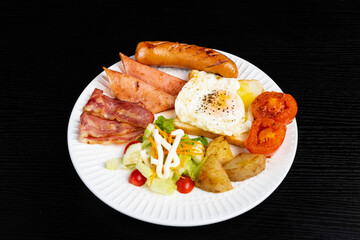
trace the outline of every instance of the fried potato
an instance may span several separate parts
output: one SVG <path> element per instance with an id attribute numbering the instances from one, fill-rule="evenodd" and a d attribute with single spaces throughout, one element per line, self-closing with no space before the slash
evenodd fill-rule
<path id="1" fill-rule="evenodd" d="M 229 144 L 224 136 L 222 136 L 215 138 L 213 141 L 208 144 L 205 152 L 205 156 L 208 156 L 213 154 L 222 165 L 226 164 L 228 162 L 234 158 Z"/>
<path id="2" fill-rule="evenodd" d="M 265 169 L 266 162 L 266 158 L 265 155 L 261 154 L 244 153 L 240 153 L 233 159 L 229 162 L 224 165 L 223 166 L 225 170 L 231 181 L 242 181 L 257 175 Z"/>
<path id="3" fill-rule="evenodd" d="M 215 155 L 210 155 L 201 168 L 197 178 L 195 182 L 195 186 L 205 191 L 217 193 L 219 193 L 231 190 L 233 188 L 230 180 L 224 169 L 221 164 L 217 159 Z"/>

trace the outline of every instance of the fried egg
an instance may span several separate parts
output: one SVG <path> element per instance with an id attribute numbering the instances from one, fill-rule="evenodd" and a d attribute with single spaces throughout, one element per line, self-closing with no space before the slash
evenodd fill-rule
<path id="1" fill-rule="evenodd" d="M 184 86 L 177 96 L 175 103 L 175 112 L 177 116 L 181 121 L 200 128 L 204 130 L 222 135 L 239 137 L 241 134 L 250 130 L 252 123 L 252 119 L 249 115 L 250 111 L 246 111 L 249 107 L 245 107 L 243 100 L 237 92 L 242 87 L 236 78 L 223 78 L 217 75 L 200 71 L 195 71 L 193 70 L 189 76 L 189 80 Z"/>

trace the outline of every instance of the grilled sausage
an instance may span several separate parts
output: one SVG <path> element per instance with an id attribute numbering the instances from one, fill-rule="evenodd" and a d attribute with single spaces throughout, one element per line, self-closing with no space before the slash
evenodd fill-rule
<path id="1" fill-rule="evenodd" d="M 212 49 L 193 45 L 172 42 L 164 41 L 156 41 L 152 42 L 148 41 L 144 41 L 139 43 L 136 48 L 135 57 L 138 62 L 148 65 L 158 66 L 173 67 L 189 69 L 195 69 L 218 74 L 224 77 L 235 78 L 238 76 L 238 70 L 236 64 L 230 59 L 224 55 Z"/>

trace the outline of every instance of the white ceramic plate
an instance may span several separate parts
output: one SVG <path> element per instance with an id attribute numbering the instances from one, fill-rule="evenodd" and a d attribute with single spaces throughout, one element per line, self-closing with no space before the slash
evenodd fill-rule
<path id="1" fill-rule="evenodd" d="M 161 225 L 176 226 L 194 226 L 210 224 L 226 220 L 237 216 L 251 209 L 267 198 L 279 185 L 285 177 L 291 167 L 296 153 L 298 136 L 296 120 L 289 124 L 284 143 L 274 156 L 266 161 L 266 169 L 258 175 L 245 181 L 232 183 L 233 190 L 218 194 L 206 192 L 196 188 L 189 194 L 181 194 L 176 191 L 172 196 L 166 196 L 151 192 L 145 187 L 137 187 L 128 183 L 128 177 L 130 173 L 128 170 L 121 170 L 113 171 L 105 169 L 104 164 L 106 160 L 116 157 L 121 157 L 124 147 L 123 145 L 90 145 L 79 142 L 79 118 L 84 107 L 95 87 L 101 89 L 109 96 L 114 97 L 107 81 L 106 75 L 103 71 L 85 88 L 75 104 L 69 120 L 68 131 L 68 147 L 73 164 L 80 177 L 87 187 L 99 198 L 108 205 L 122 213 L 140 220 Z M 223 52 L 237 64 L 239 71 L 239 79 L 256 79 L 260 81 L 266 91 L 275 91 L 282 92 L 273 80 L 258 68 L 245 60 L 230 54 Z M 169 68 L 160 68 L 160 70 L 187 80 L 188 70 Z M 120 61 L 109 68 L 122 71 L 122 65 Z M 168 111 L 161 114 L 167 117 L 174 116 L 174 111 Z M 233 154 L 246 150 L 232 146 Z M 156 113 L 155 118 L 160 115 Z"/>

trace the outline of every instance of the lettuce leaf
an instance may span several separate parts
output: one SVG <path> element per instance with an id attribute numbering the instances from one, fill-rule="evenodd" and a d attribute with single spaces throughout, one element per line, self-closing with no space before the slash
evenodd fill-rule
<path id="1" fill-rule="evenodd" d="M 191 177 L 193 181 L 195 181 L 199 173 L 202 166 L 207 159 L 209 157 L 204 157 L 203 159 L 196 167 L 193 171 L 192 174 L 193 175 L 189 177 Z"/>
<path id="2" fill-rule="evenodd" d="M 161 115 L 156 119 L 155 123 L 160 129 L 169 133 L 172 131 L 174 131 L 175 127 L 173 123 L 173 118 L 167 119 L 163 116 Z"/>
<path id="3" fill-rule="evenodd" d="M 206 160 L 206 157 L 198 164 L 194 161 L 190 155 L 187 155 L 186 159 L 184 163 L 184 167 L 178 170 L 178 172 L 182 175 L 186 175 L 190 177 L 193 181 L 195 181 L 203 164 Z M 182 161 L 184 157 L 184 155 L 180 154 L 179 156 Z"/>
<path id="4" fill-rule="evenodd" d="M 153 173 L 150 167 L 145 164 L 141 162 L 137 162 L 135 166 L 135 168 L 139 170 L 144 177 L 149 178 Z"/>
<path id="5" fill-rule="evenodd" d="M 111 170 L 115 170 L 119 169 L 121 161 L 121 158 L 114 158 L 107 160 L 105 163 L 105 168 Z"/>
<path id="6" fill-rule="evenodd" d="M 205 147 L 208 143 L 208 142 L 207 138 L 206 138 L 202 136 L 200 137 L 191 139 L 191 140 L 196 141 L 197 141 L 201 142 L 204 146 Z"/>
<path id="7" fill-rule="evenodd" d="M 149 187 L 151 191 L 162 194 L 166 195 L 170 195 L 173 194 L 175 189 L 177 189 L 176 183 L 170 178 L 166 179 L 161 179 L 157 177 L 155 177 L 152 181 L 151 185 L 150 183 L 151 179 L 148 179 L 147 184 Z"/>

